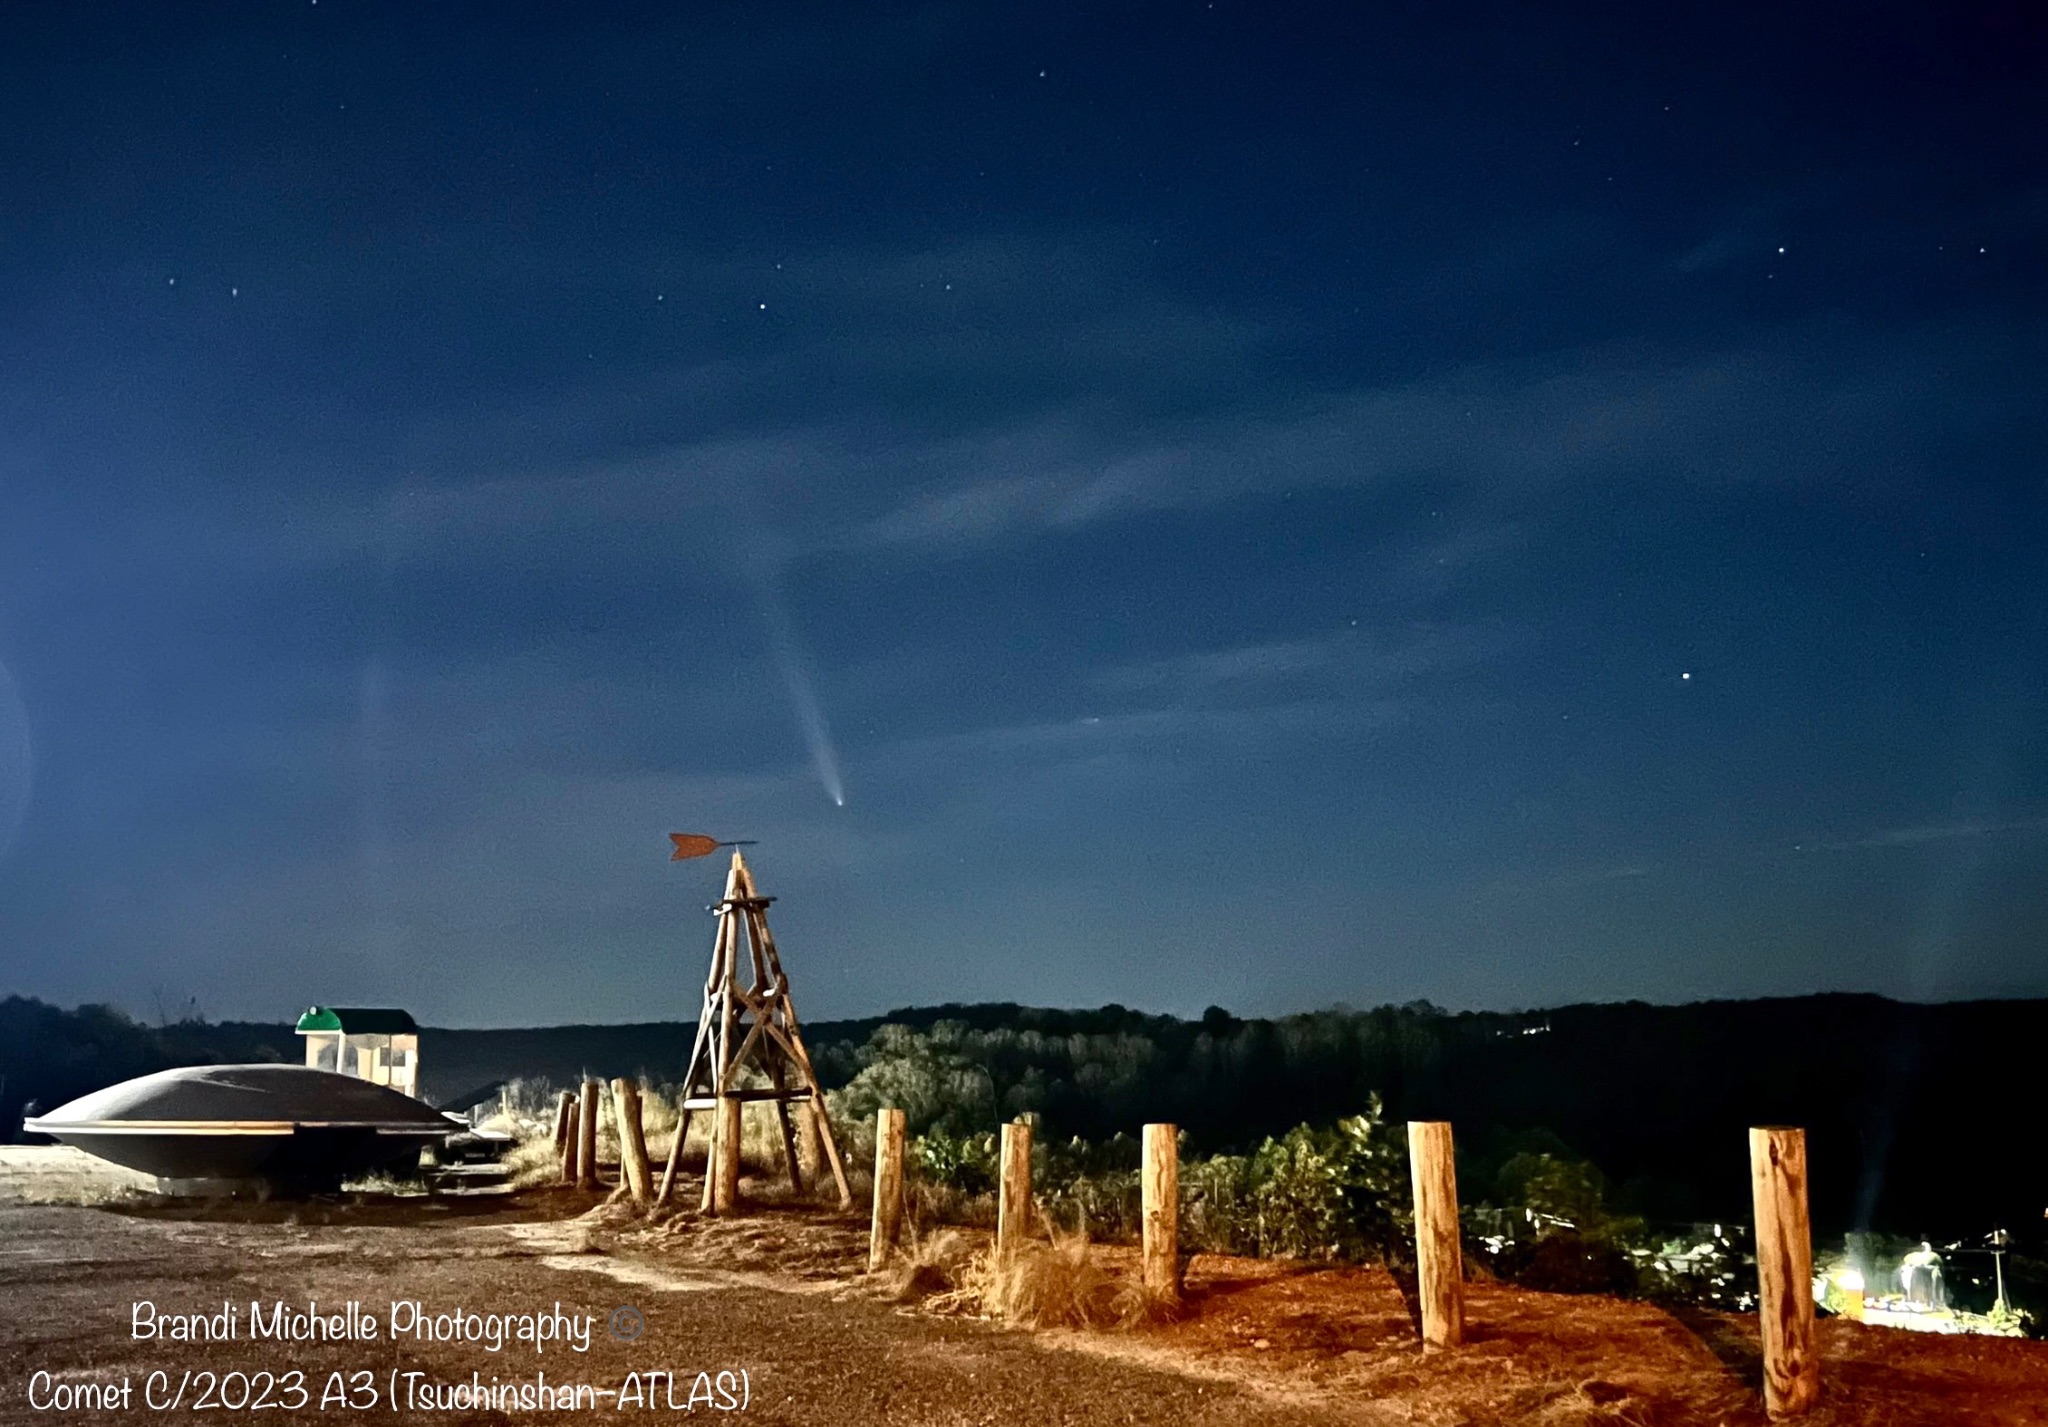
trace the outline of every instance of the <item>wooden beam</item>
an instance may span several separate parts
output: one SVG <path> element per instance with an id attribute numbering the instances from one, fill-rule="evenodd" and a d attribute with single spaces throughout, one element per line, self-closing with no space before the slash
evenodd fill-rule
<path id="1" fill-rule="evenodd" d="M 637 1081 L 629 1076 L 613 1079 L 612 1086 L 616 1126 L 621 1144 L 622 1174 L 636 1203 L 645 1206 L 651 1202 L 653 1191 L 651 1166 L 644 1136 L 641 1095 Z"/>
<path id="2" fill-rule="evenodd" d="M 721 1107 L 715 1103 L 711 1108 L 711 1114 L 706 1134 L 705 1167 L 699 1202 L 699 1213 L 707 1215 L 713 1213 L 718 1156 L 718 1139 L 722 1116 Z"/>
<path id="3" fill-rule="evenodd" d="M 732 1092 L 730 1096 L 704 1095 L 692 1097 L 684 1102 L 687 1109 L 715 1109 L 720 1101 L 727 1098 L 734 1098 L 749 1102 L 775 1101 L 779 1100 L 792 1102 L 805 1101 L 813 1098 L 812 1092 L 805 1088 L 792 1088 L 785 1090 L 756 1087 Z"/>
<path id="4" fill-rule="evenodd" d="M 843 1209 L 852 1207 L 853 1199 L 845 1171 L 843 1159 L 831 1126 L 823 1088 L 808 1053 L 793 1007 L 785 998 L 782 1004 L 786 1025 L 772 1028 L 778 1038 L 791 1049 L 795 1066 L 809 1089 L 812 1127 L 820 1142 L 824 1158 L 831 1170 Z M 769 955 L 779 969 L 771 941 Z"/>
<path id="5" fill-rule="evenodd" d="M 1447 1122 L 1410 1122 L 1408 1127 L 1417 1252 L 1418 1285 L 1425 1349 L 1454 1348 L 1462 1344 L 1464 1331 L 1462 1253 L 1451 1125 Z"/>
<path id="6" fill-rule="evenodd" d="M 561 1094 L 558 1118 L 561 1123 L 561 1134 L 558 1148 L 561 1183 L 572 1185 L 578 1181 L 580 1174 L 580 1114 L 578 1097 L 575 1092 L 564 1090 Z"/>
<path id="7" fill-rule="evenodd" d="M 781 1060 L 770 1058 L 770 1073 L 774 1088 L 779 1098 L 773 1102 L 787 1171 L 793 1192 L 800 1197 L 805 1193 L 804 1173 L 799 1157 L 794 1129 L 787 1100 L 781 1097 L 785 1090 L 785 1071 Z"/>
<path id="8" fill-rule="evenodd" d="M 799 1151 L 808 1172 L 814 1180 L 822 1178 L 827 1163 L 817 1125 L 817 1116 L 806 1109 L 799 1112 L 796 1117 Z"/>
<path id="9" fill-rule="evenodd" d="M 570 1092 L 562 1091 L 558 1098 L 558 1109 L 551 1144 L 558 1156 L 568 1135 L 569 1127 L 571 1123 L 571 1107 L 575 1098 Z"/>
<path id="10" fill-rule="evenodd" d="M 1143 1126 L 1141 1188 L 1142 1280 L 1148 1296 L 1176 1302 L 1181 1294 L 1178 1243 L 1178 1184 L 1177 1127 L 1171 1124 L 1155 1123 Z"/>
<path id="11" fill-rule="evenodd" d="M 712 1212 L 723 1217 L 736 1213 L 739 1206 L 739 1188 L 743 1124 L 742 1113 L 744 1103 L 737 1095 L 722 1100 L 717 1115 L 717 1129 L 711 1178 L 714 1185 Z"/>
<path id="12" fill-rule="evenodd" d="M 678 1122 L 655 1200 L 656 1207 L 667 1206 L 671 1201 L 692 1116 L 691 1109 L 684 1108 L 679 1111 Z"/>
<path id="13" fill-rule="evenodd" d="M 779 1100 L 774 1103 L 787 1172 L 793 1192 L 802 1197 L 807 1191 L 804 1169 L 799 1153 L 795 1130 L 788 1103 Z"/>
<path id="14" fill-rule="evenodd" d="M 822 1094 L 808 1101 L 812 1126 L 821 1143 L 825 1159 L 832 1172 L 839 1195 L 841 1209 L 852 1207 L 853 1198 L 844 1168 L 843 1157 L 837 1143 Z"/>
<path id="15" fill-rule="evenodd" d="M 904 1203 L 905 1112 L 900 1109 L 882 1108 L 877 1117 L 874 1181 L 874 1193 L 869 1262 L 869 1272 L 879 1271 L 886 1263 L 900 1237 Z"/>
<path id="16" fill-rule="evenodd" d="M 1756 1127 L 1749 1131 L 1749 1142 L 1760 1297 L 1759 1311 L 1764 1360 L 1764 1393 L 1767 1416 L 1775 1420 L 1801 1415 L 1814 1405 L 1820 1394 L 1819 1362 L 1815 1351 L 1811 1237 L 1809 1228 L 1805 1134 L 1800 1128 Z"/>
<path id="17" fill-rule="evenodd" d="M 598 1122 L 601 1084 L 597 1079 L 586 1079 L 582 1085 L 578 1140 L 579 1144 L 577 1184 L 587 1189 L 600 1187 L 597 1165 Z"/>
<path id="18" fill-rule="evenodd" d="M 1031 1232 L 1031 1126 L 1024 1121 L 1014 1121 L 1001 1126 L 1000 1176 L 996 1246 L 999 1255 L 1007 1255 L 1015 1250 Z"/>

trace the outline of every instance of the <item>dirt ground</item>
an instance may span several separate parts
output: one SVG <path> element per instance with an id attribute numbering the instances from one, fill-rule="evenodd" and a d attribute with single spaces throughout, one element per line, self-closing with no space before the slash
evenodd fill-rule
<path id="1" fill-rule="evenodd" d="M 308 1402 L 249 1414 L 277 1422 L 555 1422 L 673 1415 L 650 1372 L 673 1372 L 678 1404 L 721 1371 L 745 1375 L 746 1420 L 799 1424 L 1274 1424 L 1760 1424 L 1754 1319 L 1670 1313 L 1644 1304 L 1471 1285 L 1467 1348 L 1423 1354 L 1400 1292 L 1384 1273 L 1198 1256 L 1190 1262 L 1185 1320 L 1131 1330 L 1019 1331 L 897 1303 L 865 1274 L 865 1226 L 857 1217 L 785 1206 L 727 1222 L 682 1215 L 652 1227 L 595 1197 L 557 1189 L 436 1201 L 382 1195 L 296 1205 L 173 1205 L 117 1195 L 102 1203 L 22 1203 L 22 1173 L 0 1162 L 0 1424 L 115 1420 L 235 1420 L 241 1410 L 148 1407 L 146 1388 L 164 1402 L 186 1374 L 303 1373 Z M 1825 1397 L 1815 1427 L 1913 1424 L 2048 1424 L 2048 1344 L 1911 1334 L 1829 1320 L 1821 1325 Z M 478 1342 L 248 1342 L 247 1304 L 279 1300 L 332 1313 L 352 1300 L 386 1326 L 392 1303 L 417 1300 L 431 1313 L 588 1315 L 589 1351 L 511 1342 L 495 1354 Z M 612 1397 L 526 1411 L 425 1407 L 429 1384 L 531 1382 L 537 1373 L 615 1393 L 656 1390 L 649 1408 Z M 136 1341 L 131 1324 L 136 1301 L 181 1314 L 240 1305 L 244 1335 L 231 1342 Z M 54 1386 L 125 1381 L 133 1393 L 128 1411 L 39 1410 Z M 375 1406 L 317 1403 L 339 1372 L 345 1390 L 373 1382 Z M 638 1309 L 643 1331 L 626 1342 L 607 1331 L 615 1307 Z M 1128 1267 L 1131 1251 L 1102 1248 L 1103 1260 Z"/>

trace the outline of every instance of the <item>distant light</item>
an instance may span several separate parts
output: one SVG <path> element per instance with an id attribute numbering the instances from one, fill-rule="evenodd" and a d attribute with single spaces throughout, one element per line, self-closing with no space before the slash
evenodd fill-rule
<path id="1" fill-rule="evenodd" d="M 1865 1290 L 1865 1281 L 1859 1270 L 1847 1268 L 1837 1272 L 1834 1276 L 1834 1283 L 1845 1292 L 1860 1293 Z"/>
<path id="2" fill-rule="evenodd" d="M 1681 673 L 1681 679 L 1688 682 L 1692 677 L 1691 673 L 1689 671 Z"/>

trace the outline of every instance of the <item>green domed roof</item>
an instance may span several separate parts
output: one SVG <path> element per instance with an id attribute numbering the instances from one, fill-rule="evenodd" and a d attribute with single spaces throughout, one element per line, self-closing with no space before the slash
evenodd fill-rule
<path id="1" fill-rule="evenodd" d="M 339 1032 L 347 1034 L 417 1034 L 418 1026 L 409 1013 L 397 1008 L 357 1008 L 312 1006 L 299 1018 L 296 1028 L 298 1033 L 321 1032 Z"/>

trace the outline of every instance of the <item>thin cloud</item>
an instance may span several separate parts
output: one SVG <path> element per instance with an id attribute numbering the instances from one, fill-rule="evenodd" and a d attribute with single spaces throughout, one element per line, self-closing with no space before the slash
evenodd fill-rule
<path id="1" fill-rule="evenodd" d="M 2009 372 L 1990 369 L 1950 332 L 1864 334 L 1813 330 L 1771 345 L 1664 359 L 1625 345 L 1466 368 L 1443 376 L 1323 397 L 1282 411 L 1234 411 L 1224 418 L 1132 425 L 1080 410 L 1064 423 L 1040 422 L 1028 443 L 997 433 L 975 460 L 955 442 L 951 459 L 920 464 L 941 472 L 886 512 L 853 526 L 832 542 L 836 548 L 954 551 L 1157 511 L 1201 509 L 1284 492 L 1444 483 L 1482 495 L 1496 508 L 1517 508 L 1566 481 L 1623 480 L 1649 485 L 1807 484 L 1860 491 L 1909 486 L 1926 478 L 1925 459 L 1955 440 L 1979 444 L 1986 429 L 2024 430 L 2026 401 Z"/>
<path id="2" fill-rule="evenodd" d="M 1913 847 L 1949 841 L 2038 831 L 2048 827 L 2048 816 L 2002 821 L 1973 820 L 1912 826 L 1883 831 L 1864 838 L 1807 845 L 1816 851 L 1841 851 Z"/>
<path id="3" fill-rule="evenodd" d="M 1095 685 L 1106 692 L 1136 692 L 1165 687 L 1191 692 L 1304 675 L 1327 669 L 1338 656 L 1335 643 L 1327 638 L 1254 644 L 1120 666 L 1096 676 Z"/>
<path id="4" fill-rule="evenodd" d="M 1520 639 L 1507 631 L 1477 626 L 1416 622 L 1371 629 L 1348 629 L 1320 637 L 1252 643 L 1118 665 L 1094 676 L 1094 686 L 1105 693 L 1138 693 L 1166 689 L 1187 700 L 1288 681 L 1324 684 L 1334 689 L 1387 688 L 1426 673 L 1471 665 L 1516 647 Z"/>
<path id="5" fill-rule="evenodd" d="M 1172 707 L 991 726 L 896 743 L 875 750 L 871 757 L 877 762 L 925 761 L 935 758 L 978 760 L 993 755 L 1012 755 L 1058 762 L 1095 756 L 1108 750 L 1144 744 L 1183 745 L 1189 742 L 1263 740 L 1282 735 L 1320 735 L 1372 731 L 1398 722 L 1400 710 L 1390 702 L 1369 703 L 1332 699 L 1307 699 L 1236 707 Z"/>

